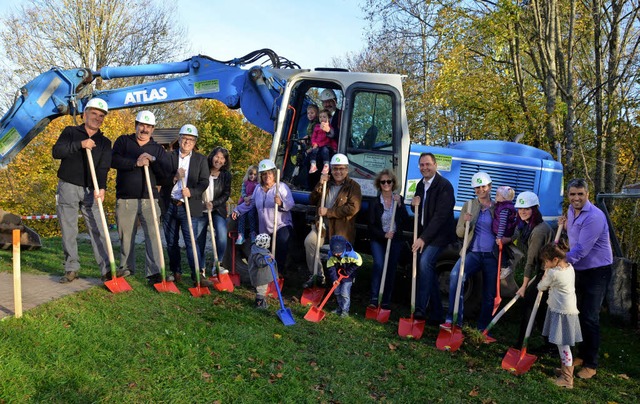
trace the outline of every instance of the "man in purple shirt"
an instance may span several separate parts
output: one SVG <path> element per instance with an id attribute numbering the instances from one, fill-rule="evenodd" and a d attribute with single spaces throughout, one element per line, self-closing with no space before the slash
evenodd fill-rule
<path id="1" fill-rule="evenodd" d="M 575 283 L 580 323 L 583 339 L 579 351 L 579 358 L 574 359 L 574 366 L 583 366 L 576 376 L 584 379 L 589 379 L 595 375 L 598 364 L 598 354 L 600 343 L 600 336 L 599 315 L 601 306 L 605 296 L 612 272 L 613 255 L 610 243 L 608 226 L 604 212 L 589 202 L 588 185 L 584 179 L 573 179 L 567 186 L 570 205 L 566 217 L 559 220 L 559 225 L 565 225 L 569 240 L 570 249 L 566 256 L 567 261 L 572 264 L 575 270 Z"/>

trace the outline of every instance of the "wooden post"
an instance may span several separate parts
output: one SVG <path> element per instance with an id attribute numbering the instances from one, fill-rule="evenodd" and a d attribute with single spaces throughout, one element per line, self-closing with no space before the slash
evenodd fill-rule
<path id="1" fill-rule="evenodd" d="M 22 318 L 22 295 L 21 282 L 20 259 L 20 245 L 21 231 L 18 229 L 14 229 L 12 234 L 13 236 L 13 268 L 14 300 L 14 304 L 15 318 Z"/>

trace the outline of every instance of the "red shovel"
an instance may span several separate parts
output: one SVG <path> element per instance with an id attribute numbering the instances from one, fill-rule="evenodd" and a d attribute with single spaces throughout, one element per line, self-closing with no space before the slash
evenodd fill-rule
<path id="1" fill-rule="evenodd" d="M 311 287 L 304 289 L 300 300 L 301 304 L 307 306 L 307 305 L 316 306 L 321 302 L 325 289 L 316 285 L 318 267 L 320 264 L 320 252 L 319 252 L 321 243 L 323 224 L 323 216 L 319 216 L 318 231 L 314 260 L 314 270 L 313 279 L 314 281 Z M 321 203 L 320 207 L 323 208 L 325 204 L 326 190 L 326 181 L 322 185 Z"/>
<path id="2" fill-rule="evenodd" d="M 536 298 L 529 320 L 525 334 L 521 350 L 510 348 L 503 359 L 502 364 L 502 368 L 518 375 L 522 374 L 528 371 L 537 358 L 535 355 L 529 354 L 527 352 L 527 343 L 532 330 L 535 319 L 544 291 L 539 291 Z M 562 226 L 558 226 L 554 241 L 557 245 L 561 236 L 562 230 Z"/>
<path id="3" fill-rule="evenodd" d="M 147 189 L 151 206 L 152 213 L 154 220 L 154 224 L 156 235 L 156 241 L 160 254 L 160 265 L 162 281 L 153 285 L 158 292 L 163 292 L 180 293 L 174 282 L 166 282 L 166 274 L 164 256 L 159 227 L 159 220 L 155 206 L 155 201 L 153 195 L 153 189 L 151 185 L 148 166 L 146 164 L 144 167 Z"/>
<path id="4" fill-rule="evenodd" d="M 392 239 L 387 239 L 387 244 L 383 267 L 381 282 L 378 295 L 378 307 L 366 307 L 365 319 L 373 319 L 381 323 L 385 323 L 389 320 L 391 309 L 382 309 L 381 305 L 384 289 L 386 277 L 389 255 Z M 396 200 L 393 198 L 392 207 L 390 228 L 393 232 L 395 222 L 396 204 L 397 206 Z"/>
<path id="5" fill-rule="evenodd" d="M 328 300 L 342 280 L 343 279 L 348 277 L 343 274 L 341 270 L 338 270 L 338 281 L 334 283 L 334 284 L 327 294 L 324 299 L 319 306 L 312 306 L 304 317 L 305 320 L 312 322 L 319 322 L 325 317 L 326 313 L 322 310 Z"/>
<path id="6" fill-rule="evenodd" d="M 485 338 L 484 343 L 491 343 L 496 342 L 496 339 L 488 335 L 489 332 L 496 324 L 501 318 L 516 302 L 520 297 L 520 295 L 516 293 L 516 294 L 501 310 L 491 321 L 482 333 Z M 535 280 L 536 276 L 531 279 L 530 284 Z"/>
<path id="7" fill-rule="evenodd" d="M 220 267 L 217 250 L 215 234 L 213 223 L 211 210 L 207 210 L 209 226 L 209 228 L 211 235 L 212 246 L 214 258 L 214 264 L 213 275 L 210 279 L 212 282 L 214 287 L 217 291 L 232 292 L 234 291 L 234 286 L 228 273 L 224 274 L 220 274 Z M 205 201 L 209 202 L 208 201 L 208 195 L 209 194 L 205 193 Z M 213 193 L 215 194 L 215 189 Z"/>
<path id="8" fill-rule="evenodd" d="M 411 311 L 410 318 L 399 318 L 398 333 L 400 337 L 403 337 L 416 339 L 420 339 L 423 333 L 425 324 L 424 320 L 414 320 L 416 289 L 417 265 L 417 252 L 413 252 L 412 271 Z M 414 244 L 417 238 L 418 220 L 418 208 L 417 204 L 414 208 L 414 223 L 413 236 Z"/>
<path id="9" fill-rule="evenodd" d="M 459 270 L 458 281 L 456 291 L 453 315 L 451 330 L 441 329 L 436 341 L 436 346 L 438 349 L 453 352 L 459 349 L 463 342 L 464 336 L 461 329 L 457 324 L 459 306 L 459 302 L 464 274 L 464 266 L 465 262 L 470 223 L 469 221 L 466 221 L 461 258 L 461 264 Z M 471 215 L 471 203 L 469 200 L 468 205 L 467 213 Z"/>
<path id="10" fill-rule="evenodd" d="M 132 290 L 131 286 L 128 283 L 123 277 L 117 278 L 116 275 L 116 267 L 111 240 L 102 201 L 99 197 L 96 197 L 104 233 L 108 256 L 110 263 L 110 267 L 112 279 L 105 282 L 104 285 L 113 293 L 119 293 Z M 86 148 L 86 153 L 94 188 L 94 193 L 99 192 L 99 186 L 97 180 L 91 149 Z"/>
<path id="11" fill-rule="evenodd" d="M 232 239 L 233 243 L 232 250 L 232 269 L 229 275 L 233 285 L 237 287 L 241 285 L 241 281 L 240 276 L 236 271 L 235 261 L 236 249 L 236 245 L 235 243 L 238 237 L 238 231 L 230 231 L 227 236 Z"/>
<path id="12" fill-rule="evenodd" d="M 272 237 L 273 242 L 271 254 L 275 259 L 276 247 L 276 239 L 278 223 L 278 207 L 276 206 L 274 200 L 274 225 Z M 266 295 L 270 297 L 274 298 L 278 296 L 278 289 L 273 281 L 268 284 Z M 274 198 L 278 194 L 279 190 L 280 176 L 280 170 L 276 168 L 276 181 L 275 185 Z M 284 278 L 279 275 L 277 280 L 279 289 L 281 292 L 283 287 L 284 282 Z M 280 269 L 284 271 L 284 268 Z"/>
<path id="13" fill-rule="evenodd" d="M 494 299 L 494 307 L 492 313 L 493 317 L 498 309 L 502 300 L 501 297 L 500 287 L 501 285 L 501 263 L 503 247 L 502 241 L 499 241 L 498 245 L 499 247 L 498 266 L 497 271 L 496 292 L 496 296 Z"/>
<path id="14" fill-rule="evenodd" d="M 189 201 L 188 197 L 184 196 L 184 202 L 190 235 L 192 251 L 194 263 L 196 278 L 196 286 L 188 289 L 192 296 L 196 297 L 200 297 L 204 295 L 210 295 L 210 290 L 206 287 L 201 287 L 200 282 L 200 268 L 197 251 L 195 235 L 194 235 L 191 217 L 190 212 Z M 183 188 L 187 188 L 187 179 L 183 177 Z M 211 216 L 209 216 L 210 224 L 211 222 Z"/>

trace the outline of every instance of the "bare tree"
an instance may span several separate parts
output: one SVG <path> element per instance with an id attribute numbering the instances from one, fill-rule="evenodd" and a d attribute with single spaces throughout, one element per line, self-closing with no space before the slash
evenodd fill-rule
<path id="1" fill-rule="evenodd" d="M 0 75 L 0 79 L 16 88 L 24 84 L 38 74 L 55 66 L 66 68 L 85 67 L 94 70 L 107 65 L 127 65 L 151 63 L 170 60 L 183 55 L 186 45 L 185 29 L 176 23 L 175 16 L 177 12 L 175 4 L 166 1 L 161 3 L 138 0 L 29 0 L 27 4 L 17 9 L 0 19 L 4 29 L 0 34 L 0 38 L 7 62 Z"/>

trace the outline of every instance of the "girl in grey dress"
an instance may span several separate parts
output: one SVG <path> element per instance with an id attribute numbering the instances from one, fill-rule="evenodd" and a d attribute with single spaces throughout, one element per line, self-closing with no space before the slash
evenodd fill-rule
<path id="1" fill-rule="evenodd" d="M 568 388 L 573 388 L 573 359 L 570 347 L 583 340 L 578 317 L 577 300 L 575 292 L 575 275 L 574 268 L 566 260 L 566 251 L 558 245 L 552 243 L 544 246 L 540 252 L 540 260 L 544 263 L 545 273 L 538 286 L 539 291 L 549 290 L 549 294 L 547 302 L 548 306 L 542 334 L 548 337 L 550 343 L 557 344 L 561 359 L 561 367 L 558 379 L 553 380 L 556 385 Z"/>

